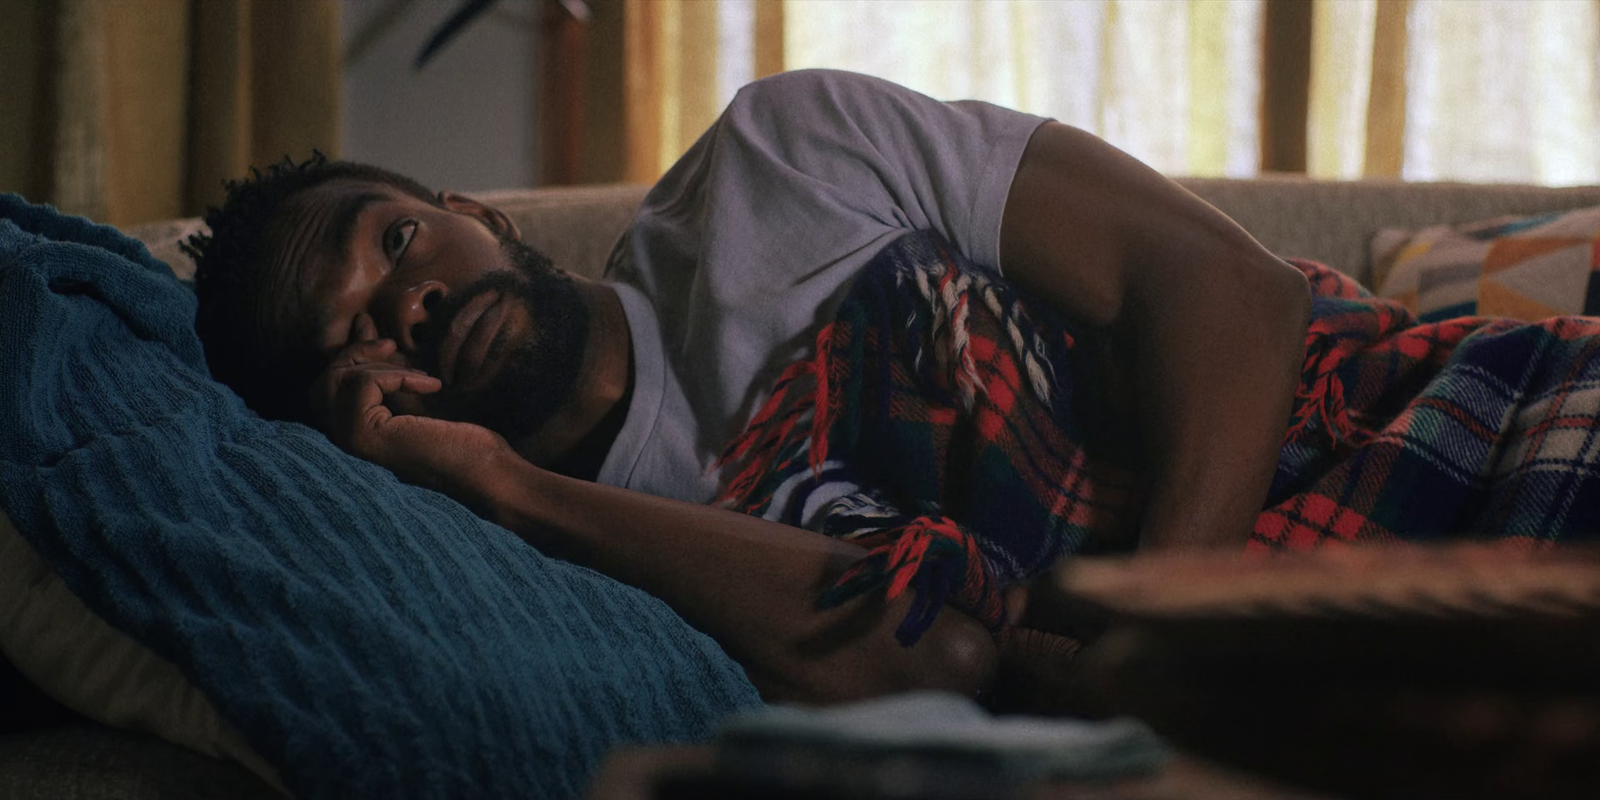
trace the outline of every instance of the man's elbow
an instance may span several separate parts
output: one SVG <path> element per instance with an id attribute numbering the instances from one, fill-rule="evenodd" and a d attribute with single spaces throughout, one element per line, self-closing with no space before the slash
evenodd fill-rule
<path id="1" fill-rule="evenodd" d="M 1297 268 L 1286 264 L 1288 269 L 1279 272 L 1280 277 L 1279 302 L 1284 309 L 1284 321 L 1285 335 L 1293 338 L 1293 344 L 1284 345 L 1292 367 L 1297 375 L 1304 356 L 1305 337 L 1310 323 L 1312 304 L 1312 292 L 1306 275 Z"/>
<path id="2" fill-rule="evenodd" d="M 1300 269 L 1281 261 L 1283 267 L 1276 271 L 1280 288 L 1278 290 L 1287 313 L 1291 316 L 1294 325 L 1303 333 L 1309 322 L 1312 303 L 1312 294 L 1307 277 Z"/>
<path id="3" fill-rule="evenodd" d="M 1280 335 L 1291 338 L 1295 348 L 1301 345 L 1309 321 L 1311 308 L 1311 291 L 1305 274 L 1294 266 L 1274 256 L 1262 254 L 1251 266 L 1248 272 L 1238 278 L 1243 283 L 1239 297 L 1250 308 L 1258 310 L 1259 316 L 1270 328 L 1258 332 L 1276 338 Z"/>
<path id="4" fill-rule="evenodd" d="M 989 686 L 998 668 L 999 650 L 990 632 L 974 618 L 946 606 L 929 629 L 910 648 L 898 643 L 894 631 L 905 610 L 899 603 L 876 608 L 875 623 L 867 630 L 859 629 L 844 642 L 835 641 L 821 651 L 816 649 L 816 639 L 773 669 L 773 664 L 751 670 L 751 677 L 768 701 L 823 705 L 853 701 L 917 690 L 943 690 L 972 697 Z"/>
<path id="5" fill-rule="evenodd" d="M 900 690 L 923 689 L 936 689 L 972 696 L 989 687 L 994 678 L 998 663 L 998 649 L 991 633 L 975 619 L 947 606 L 940 614 L 934 624 L 908 652 L 912 659 Z"/>

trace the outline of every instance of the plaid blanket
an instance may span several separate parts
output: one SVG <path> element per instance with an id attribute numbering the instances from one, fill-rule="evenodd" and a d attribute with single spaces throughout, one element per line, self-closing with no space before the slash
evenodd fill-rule
<path id="1" fill-rule="evenodd" d="M 1309 277 L 1314 298 L 1300 393 L 1265 509 L 1254 527 L 1250 550 L 1299 550 L 1352 541 L 1430 540 L 1444 538 L 1501 538 L 1525 544 L 1600 537 L 1600 318 L 1558 317 L 1535 323 L 1473 316 L 1420 325 L 1400 304 L 1374 298 L 1350 278 L 1318 264 L 1291 261 Z"/>
<path id="2" fill-rule="evenodd" d="M 1128 541 L 1138 522 L 1137 450 L 1119 399 L 1117 372 L 1094 332 L 1075 330 L 1042 303 L 1031 302 L 991 270 L 969 263 L 935 234 L 905 235 L 876 256 L 816 340 L 814 355 L 785 369 L 768 400 L 723 457 L 732 476 L 720 501 L 731 508 L 857 542 L 869 550 L 822 599 L 829 606 L 872 591 L 891 599 L 916 592 L 898 637 L 914 643 L 947 602 L 1001 632 L 1006 622 L 1000 591 L 1074 553 Z M 1315 296 L 1300 390 L 1268 499 L 1247 546 L 1252 550 L 1304 549 L 1340 542 L 1470 536 L 1516 537 L 1529 542 L 1600 534 L 1600 359 L 1600 320 L 1561 318 L 1531 325 L 1478 317 L 1421 325 L 1400 305 L 1374 298 L 1340 273 L 1309 262 L 1292 262 L 1308 275 Z"/>

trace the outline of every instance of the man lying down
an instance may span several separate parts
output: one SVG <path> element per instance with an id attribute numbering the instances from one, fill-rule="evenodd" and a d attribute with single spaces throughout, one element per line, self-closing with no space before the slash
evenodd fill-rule
<path id="1" fill-rule="evenodd" d="M 1423 325 L 1328 269 L 1278 260 L 1224 215 L 1091 134 L 980 102 L 943 103 L 862 75 L 804 71 L 753 83 L 648 195 L 598 283 L 569 277 L 524 243 L 501 211 L 369 166 L 335 162 L 285 163 L 236 186 L 191 247 L 197 266 L 198 326 L 213 372 L 263 415 L 311 422 L 346 450 L 454 498 L 541 548 L 652 592 L 723 645 L 770 700 L 837 701 L 923 686 L 976 694 L 989 688 L 1002 657 L 1038 658 L 1058 625 L 1024 614 L 1020 585 L 1071 553 L 1157 548 L 1301 549 L 1331 542 L 1467 535 L 1546 541 L 1600 531 L 1600 476 L 1595 467 L 1599 323 L 1571 317 L 1529 326 L 1479 318 Z"/>

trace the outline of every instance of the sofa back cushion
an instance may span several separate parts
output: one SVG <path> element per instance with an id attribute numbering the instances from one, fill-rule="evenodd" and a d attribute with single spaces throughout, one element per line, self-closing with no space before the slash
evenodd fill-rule
<path id="1" fill-rule="evenodd" d="M 553 259 L 556 265 L 585 277 L 599 278 L 613 247 L 637 209 L 648 186 L 628 184 L 503 190 L 471 194 L 476 198 L 505 212 L 518 227 L 524 240 Z M 192 280 L 195 265 L 181 250 L 181 241 L 204 228 L 198 218 L 185 218 L 145 224 L 128 229 L 128 235 L 142 242 L 154 257 L 168 265 L 181 280 Z"/>
<path id="2" fill-rule="evenodd" d="M 1255 179 L 1181 179 L 1182 184 L 1235 219 L 1270 251 L 1281 256 L 1309 258 L 1340 270 L 1371 287 L 1373 275 L 1369 247 L 1373 236 L 1382 228 L 1419 228 L 1431 225 L 1463 222 L 1506 214 L 1524 215 L 1600 204 L 1600 186 L 1555 188 L 1538 186 L 1432 183 L 1411 183 L 1383 180 L 1343 181 L 1317 181 L 1298 176 L 1267 176 Z"/>
<path id="3" fill-rule="evenodd" d="M 1600 187 L 1557 188 L 1517 185 L 1434 184 L 1376 180 L 1339 182 L 1310 180 L 1300 176 L 1266 176 L 1253 179 L 1179 178 L 1178 182 L 1234 218 L 1269 250 L 1281 256 L 1296 256 L 1321 261 L 1372 286 L 1371 239 L 1381 228 L 1419 228 L 1430 225 L 1461 222 L 1508 214 L 1528 214 L 1600 204 Z M 552 256 L 555 263 L 580 275 L 599 277 L 612 248 L 644 196 L 646 185 L 614 185 L 505 190 L 480 193 L 475 196 L 506 211 L 532 245 Z M 200 228 L 196 220 L 180 220 L 137 227 L 128 232 L 145 243 L 182 278 L 192 275 L 192 266 L 177 248 L 178 238 Z"/>

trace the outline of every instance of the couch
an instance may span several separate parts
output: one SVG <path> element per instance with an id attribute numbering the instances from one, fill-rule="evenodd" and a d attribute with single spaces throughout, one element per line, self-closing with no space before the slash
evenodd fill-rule
<path id="1" fill-rule="evenodd" d="M 160 724 L 116 715 L 58 684 L 49 686 L 62 706 L 30 690 L 22 676 L 11 675 L 9 732 L 0 736 L 0 785 L 10 797 L 269 797 L 278 794 L 257 760 L 252 770 L 231 762 L 250 761 L 248 752 L 212 747 L 209 757 L 190 752 L 194 742 L 162 730 Z M 1252 180 L 1188 179 L 1181 183 L 1234 218 L 1273 252 L 1323 261 L 1370 283 L 1386 266 L 1373 258 L 1374 235 L 1382 228 L 1422 229 L 1433 225 L 1600 205 L 1600 187 L 1554 188 L 1370 181 L 1341 183 L 1272 176 Z M 646 189 L 638 185 L 487 191 L 477 197 L 508 212 L 530 243 L 551 255 L 558 265 L 595 277 Z M 196 220 L 177 220 L 129 230 L 182 278 L 193 270 L 178 248 L 179 239 L 199 226 Z M 60 676 L 38 674 L 38 665 L 16 665 L 34 683 L 49 685 Z M 1395 244 L 1375 259 L 1380 262 L 1406 243 Z M 163 736 L 189 745 L 183 748 L 160 740 Z M 144 732 L 112 729 L 106 722 Z M 11 641 L 12 652 L 30 645 Z M 0 609 L 14 615 L 26 610 Z"/>
<path id="2" fill-rule="evenodd" d="M 1458 223 L 1504 215 L 1520 215 L 1600 204 L 1600 186 L 1556 188 L 1505 184 L 1417 183 L 1377 180 L 1344 182 L 1318 181 L 1290 175 L 1271 175 L 1253 179 L 1184 178 L 1178 182 L 1232 217 L 1274 253 L 1322 261 L 1369 284 L 1372 273 L 1370 248 L 1374 234 L 1382 228 L 1413 229 L 1443 223 Z M 508 212 L 532 244 L 550 254 L 557 264 L 578 273 L 597 278 L 615 241 L 647 187 L 623 184 L 615 185 L 476 192 L 477 197 Z M 192 273 L 192 267 L 176 246 L 178 237 L 199 227 L 193 219 L 143 225 L 129 231 L 184 277 Z"/>

